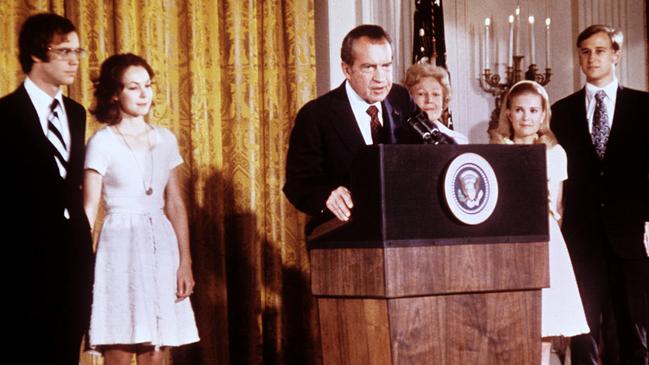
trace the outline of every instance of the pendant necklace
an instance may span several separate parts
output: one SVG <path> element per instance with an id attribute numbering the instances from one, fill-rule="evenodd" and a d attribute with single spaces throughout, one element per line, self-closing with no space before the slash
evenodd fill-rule
<path id="1" fill-rule="evenodd" d="M 150 173 L 148 187 L 147 186 L 145 178 L 146 176 L 146 166 L 143 166 L 142 171 L 142 181 L 143 185 L 146 195 L 152 195 L 153 191 L 152 185 L 153 179 L 153 157 L 152 146 L 149 135 L 153 128 L 151 125 L 145 124 L 149 128 L 146 132 L 147 149 L 145 150 L 145 154 L 144 159 L 146 164 L 147 156 L 148 156 L 149 163 L 150 169 Z M 125 136 L 117 126 L 113 126 L 120 136 L 129 150 L 138 168 L 140 168 L 140 165 L 133 150 L 127 140 Z"/>

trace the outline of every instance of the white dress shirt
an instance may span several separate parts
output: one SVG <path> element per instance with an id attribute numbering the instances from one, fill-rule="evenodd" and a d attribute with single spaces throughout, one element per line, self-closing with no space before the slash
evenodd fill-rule
<path id="1" fill-rule="evenodd" d="M 367 111 L 368 108 L 372 105 L 376 106 L 379 112 L 378 117 L 381 125 L 384 125 L 383 119 L 381 102 L 370 104 L 360 97 L 346 80 L 345 82 L 346 93 L 354 115 L 356 121 L 361 132 L 366 145 L 372 145 L 373 143 L 371 129 L 371 118 Z"/>
<path id="2" fill-rule="evenodd" d="M 62 93 L 59 89 L 54 98 L 49 95 L 41 89 L 27 76 L 24 82 L 24 86 L 38 115 L 43 132 L 46 138 L 49 130 L 47 117 L 48 118 L 50 111 L 50 107 L 54 99 L 59 100 L 59 107 L 56 109 L 60 126 L 57 126 L 67 147 L 68 152 L 65 158 L 69 160 L 70 146 L 71 139 L 68 120 L 63 102 Z M 65 207 L 63 214 L 66 219 L 70 219 L 69 211 Z M 56 161 L 61 174 L 61 170 L 66 171 L 58 161 Z M 66 173 L 62 173 L 62 177 L 66 175 Z"/>
<path id="3" fill-rule="evenodd" d="M 606 94 L 604 101 L 606 108 L 607 116 L 607 120 L 609 127 L 612 127 L 614 113 L 618 87 L 620 86 L 616 77 L 613 81 L 603 88 L 597 87 L 589 83 L 586 83 L 586 101 L 585 99 L 589 132 L 592 134 L 593 117 L 594 115 L 596 104 L 595 94 L 600 90 L 604 90 Z"/>

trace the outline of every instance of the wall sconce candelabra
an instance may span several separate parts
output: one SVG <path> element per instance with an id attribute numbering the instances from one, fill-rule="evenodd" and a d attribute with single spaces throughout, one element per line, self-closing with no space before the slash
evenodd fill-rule
<path id="1" fill-rule="evenodd" d="M 529 28 L 529 51 L 530 61 L 527 71 L 523 74 L 523 57 L 520 52 L 520 5 L 515 8 L 515 15 L 509 15 L 508 20 L 509 25 L 507 55 L 507 63 L 504 80 L 497 72 L 492 71 L 490 63 L 490 37 L 491 18 L 485 18 L 483 58 L 483 73 L 480 79 L 481 88 L 495 97 L 495 108 L 492 112 L 489 124 L 489 131 L 497 126 L 501 105 L 501 97 L 516 83 L 524 79 L 535 81 L 543 86 L 549 83 L 551 78 L 550 55 L 550 18 L 545 18 L 545 36 L 546 44 L 545 61 L 546 65 L 545 72 L 541 73 L 536 63 L 534 24 L 535 20 L 534 16 L 529 16 L 528 20 Z"/>

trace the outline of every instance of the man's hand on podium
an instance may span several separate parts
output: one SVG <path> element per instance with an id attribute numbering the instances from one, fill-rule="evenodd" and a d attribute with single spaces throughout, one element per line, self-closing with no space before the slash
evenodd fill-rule
<path id="1" fill-rule="evenodd" d="M 339 220 L 344 221 L 348 221 L 351 215 L 351 208 L 353 208 L 353 204 L 351 194 L 348 189 L 342 186 L 340 186 L 332 191 L 328 198 L 326 202 L 326 206 Z"/>

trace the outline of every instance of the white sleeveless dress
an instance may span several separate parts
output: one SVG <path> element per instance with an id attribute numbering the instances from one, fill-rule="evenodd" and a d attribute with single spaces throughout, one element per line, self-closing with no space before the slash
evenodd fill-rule
<path id="1" fill-rule="evenodd" d="M 548 195 L 550 207 L 549 226 L 549 263 L 550 287 L 542 289 L 542 336 L 572 336 L 589 332 L 590 330 L 587 323 L 574 272 L 566 245 L 557 221 L 561 217 L 553 208 L 555 204 L 561 183 L 568 178 L 567 173 L 567 157 L 564 149 L 558 144 L 547 150 Z"/>
<path id="2" fill-rule="evenodd" d="M 85 168 L 95 170 L 103 176 L 102 196 L 105 203 L 105 217 L 98 241 L 89 340 L 90 347 L 113 344 L 150 344 L 158 348 L 162 346 L 175 346 L 195 342 L 199 340 L 193 312 L 189 298 L 176 303 L 176 275 L 179 262 L 178 242 L 171 224 L 164 213 L 164 192 L 171 170 L 182 163 L 175 136 L 166 128 L 154 127 L 152 156 L 153 176 L 150 180 L 151 160 L 145 157 L 144 150 L 130 150 L 122 138 L 111 127 L 104 127 L 95 133 L 88 142 L 86 155 Z M 150 195 L 144 194 L 150 181 L 154 192 Z M 147 175 L 142 177 L 144 167 Z"/>

